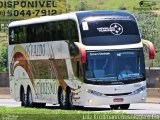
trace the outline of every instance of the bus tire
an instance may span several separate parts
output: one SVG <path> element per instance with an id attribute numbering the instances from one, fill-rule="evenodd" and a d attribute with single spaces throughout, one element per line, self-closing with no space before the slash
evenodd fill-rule
<path id="1" fill-rule="evenodd" d="M 66 96 L 64 91 L 60 88 L 58 91 L 58 102 L 60 106 L 60 108 L 65 109 L 66 107 L 66 97 L 65 99 Z"/>
<path id="2" fill-rule="evenodd" d="M 25 89 L 21 86 L 20 92 L 20 96 L 21 106 L 26 106 L 26 99 L 24 98 L 26 98 L 24 90 Z"/>
<path id="3" fill-rule="evenodd" d="M 86 108 L 83 106 L 75 106 L 73 107 L 77 110 L 84 110 Z"/>
<path id="4" fill-rule="evenodd" d="M 73 95 L 70 89 L 71 88 L 68 88 L 66 94 L 66 109 L 71 109 L 69 110 L 74 109 L 73 102 L 72 101 L 72 97 Z"/>
<path id="5" fill-rule="evenodd" d="M 33 107 L 33 100 L 32 93 L 30 87 L 28 87 L 27 92 L 27 99 L 26 106 L 29 107 Z"/>
<path id="6" fill-rule="evenodd" d="M 31 106 L 38 108 L 44 108 L 46 105 L 46 103 L 33 103 L 33 105 Z"/>
<path id="7" fill-rule="evenodd" d="M 113 110 L 117 110 L 119 107 L 119 105 L 110 105 L 110 108 Z"/>
<path id="8" fill-rule="evenodd" d="M 129 109 L 130 105 L 131 104 L 122 104 L 121 106 L 120 104 L 120 109 L 125 110 Z"/>

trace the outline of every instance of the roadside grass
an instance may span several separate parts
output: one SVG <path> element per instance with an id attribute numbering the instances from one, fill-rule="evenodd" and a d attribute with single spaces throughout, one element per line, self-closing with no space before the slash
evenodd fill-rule
<path id="1" fill-rule="evenodd" d="M 147 120 L 156 120 L 160 119 L 160 116 L 159 118 L 151 116 L 141 116 L 128 114 L 123 112 L 107 111 L 94 111 L 90 110 L 90 111 L 84 109 L 82 110 L 65 110 L 50 108 L 33 108 L 15 107 L 14 108 L 8 107 L 0 107 L 0 120 Z"/>

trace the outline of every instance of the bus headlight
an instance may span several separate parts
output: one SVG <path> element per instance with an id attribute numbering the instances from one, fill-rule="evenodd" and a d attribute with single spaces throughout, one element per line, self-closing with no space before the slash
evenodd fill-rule
<path id="1" fill-rule="evenodd" d="M 143 86 L 139 88 L 131 93 L 131 95 L 139 94 L 139 93 L 143 92 L 146 88 L 146 86 Z"/>
<path id="2" fill-rule="evenodd" d="M 86 93 L 87 92 L 91 94 L 99 96 L 103 96 L 103 94 L 94 90 L 88 89 L 86 89 Z"/>

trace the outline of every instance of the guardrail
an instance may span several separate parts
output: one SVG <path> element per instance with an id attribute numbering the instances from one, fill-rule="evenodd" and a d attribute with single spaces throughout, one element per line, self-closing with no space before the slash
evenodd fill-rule
<path id="1" fill-rule="evenodd" d="M 160 100 L 160 88 L 147 88 L 147 97 L 159 97 Z"/>
<path id="2" fill-rule="evenodd" d="M 0 73 L 0 87 L 9 87 L 9 78 L 8 73 L 4 72 L 5 73 Z"/>
<path id="3" fill-rule="evenodd" d="M 10 93 L 10 88 L 8 87 L 0 87 L 0 95 L 9 95 Z"/>

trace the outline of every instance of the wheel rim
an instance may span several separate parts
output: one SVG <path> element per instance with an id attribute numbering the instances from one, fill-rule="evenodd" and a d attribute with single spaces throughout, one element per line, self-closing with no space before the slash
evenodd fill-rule
<path id="1" fill-rule="evenodd" d="M 25 104 L 25 94 L 26 93 L 22 92 L 22 104 Z"/>
<path id="2" fill-rule="evenodd" d="M 65 104 L 65 93 L 66 92 L 62 91 L 60 96 L 60 100 L 63 107 Z"/>
<path id="3" fill-rule="evenodd" d="M 29 105 L 32 105 L 33 99 L 32 101 L 32 97 L 31 90 L 29 90 L 28 101 Z"/>
<path id="4" fill-rule="evenodd" d="M 70 92 L 69 97 L 70 105 L 72 106 L 73 105 L 72 96 L 72 92 Z"/>

